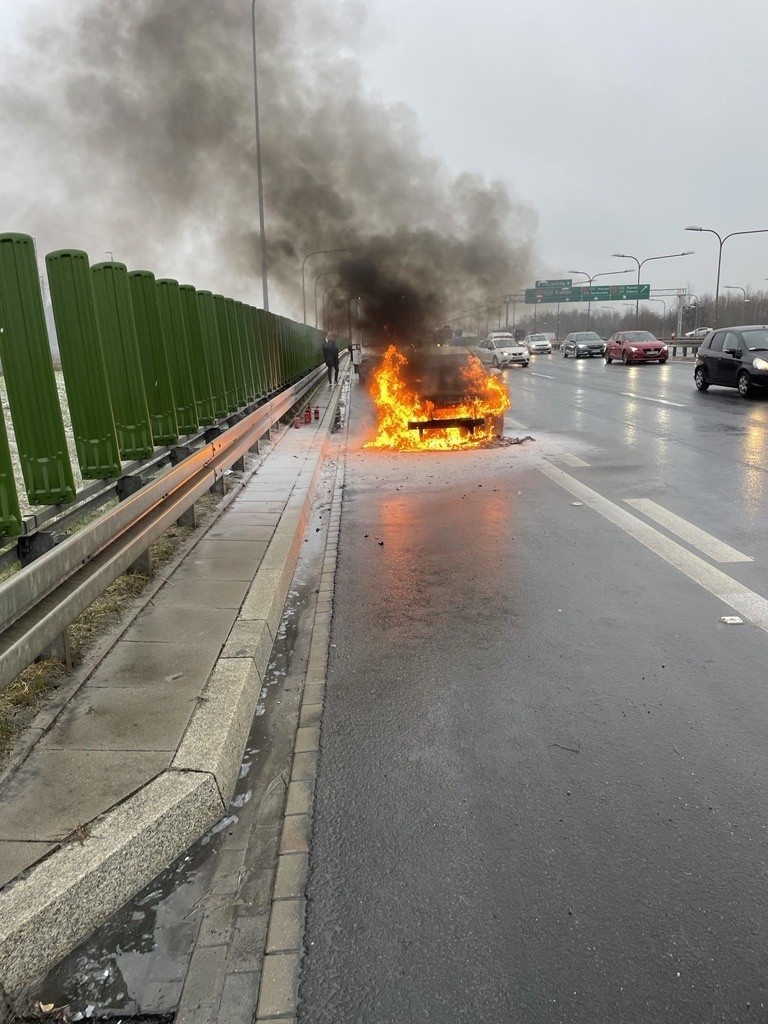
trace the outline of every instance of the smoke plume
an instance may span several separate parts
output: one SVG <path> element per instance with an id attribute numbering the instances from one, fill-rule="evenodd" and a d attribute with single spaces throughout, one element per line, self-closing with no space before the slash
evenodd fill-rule
<path id="1" fill-rule="evenodd" d="M 7 56 L 0 77 L 0 128 L 6 143 L 0 174 L 0 229 L 33 233 L 42 252 L 64 247 L 86 248 L 95 263 L 110 253 L 133 269 L 141 267 L 261 305 L 250 6 L 245 0 L 70 0 L 29 16 L 22 47 Z M 314 257 L 306 266 L 306 316 L 314 321 L 315 275 L 328 272 L 323 288 L 377 336 L 407 337 L 471 306 L 486 305 L 528 281 L 535 216 L 499 185 L 468 174 L 454 178 L 427 152 L 412 111 L 402 105 L 388 106 L 368 96 L 354 52 L 372 32 L 365 0 L 257 0 L 259 93 L 271 309 L 301 319 L 301 264 L 312 250 L 347 249 L 343 255 Z"/>

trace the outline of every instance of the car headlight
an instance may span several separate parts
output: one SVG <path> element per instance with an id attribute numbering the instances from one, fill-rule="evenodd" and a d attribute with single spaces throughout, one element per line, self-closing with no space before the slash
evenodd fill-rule
<path id="1" fill-rule="evenodd" d="M 581 350 L 586 350 L 588 346 L 584 344 L 579 344 L 577 347 Z"/>
<path id="2" fill-rule="evenodd" d="M 634 353 L 636 353 L 640 350 L 638 348 L 634 346 L 630 346 L 630 351 Z"/>
<path id="3" fill-rule="evenodd" d="M 764 371 L 768 370 L 768 361 L 759 357 L 755 357 L 752 362 L 753 367 L 758 370 Z"/>

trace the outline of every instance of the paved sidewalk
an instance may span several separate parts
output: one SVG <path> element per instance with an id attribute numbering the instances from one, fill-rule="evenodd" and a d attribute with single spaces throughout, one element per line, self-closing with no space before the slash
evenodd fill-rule
<path id="1" fill-rule="evenodd" d="M 166 866 L 225 812 L 233 791 L 264 674 L 298 556 L 342 389 L 322 385 L 311 400 L 322 409 L 320 421 L 281 431 L 272 450 L 222 514 L 179 563 L 60 713 L 34 723 L 39 739 L 0 791 L 0 985 L 11 994 L 46 966 L 55 962 Z"/>

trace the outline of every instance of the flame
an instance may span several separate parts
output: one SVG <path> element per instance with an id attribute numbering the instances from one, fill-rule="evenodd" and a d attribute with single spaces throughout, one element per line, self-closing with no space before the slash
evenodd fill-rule
<path id="1" fill-rule="evenodd" d="M 377 434 L 364 446 L 402 450 L 443 450 L 478 447 L 494 435 L 496 419 L 512 406 L 506 387 L 498 375 L 488 374 L 477 357 L 468 353 L 467 365 L 461 369 L 460 375 L 466 386 L 466 399 L 460 403 L 444 404 L 419 396 L 405 381 L 403 371 L 408 364 L 408 358 L 392 345 L 387 350 L 380 366 L 373 374 L 370 393 L 378 412 Z M 408 423 L 457 418 L 484 419 L 485 423 L 470 430 L 469 426 L 431 427 L 420 430 L 408 427 Z"/>

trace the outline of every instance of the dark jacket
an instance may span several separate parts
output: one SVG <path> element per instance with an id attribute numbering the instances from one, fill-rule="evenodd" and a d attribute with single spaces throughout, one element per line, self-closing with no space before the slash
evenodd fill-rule
<path id="1" fill-rule="evenodd" d="M 322 349 L 326 365 L 329 366 L 333 366 L 338 363 L 339 355 L 338 347 L 335 341 L 331 340 L 326 340 L 323 344 Z"/>

